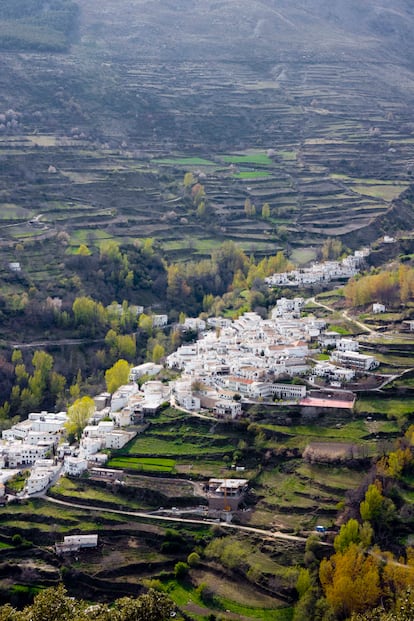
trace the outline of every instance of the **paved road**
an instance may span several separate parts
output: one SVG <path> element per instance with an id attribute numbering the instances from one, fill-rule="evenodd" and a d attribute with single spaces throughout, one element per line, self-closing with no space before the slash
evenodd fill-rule
<path id="1" fill-rule="evenodd" d="M 166 516 L 153 515 L 142 511 L 131 511 L 99 507 L 72 502 L 59 500 L 45 495 L 43 500 L 59 505 L 74 508 L 98 512 L 113 513 L 133 517 L 156 521 L 163 521 L 187 524 L 211 525 L 215 523 L 214 520 Z M 273 532 L 263 529 L 247 526 L 238 525 L 224 522 L 220 522 L 221 527 L 231 530 L 235 530 L 252 534 L 259 534 L 268 539 L 279 539 L 297 542 L 305 544 L 308 538 L 292 535 L 278 531 Z M 321 545 L 330 546 L 330 544 L 320 541 Z"/>
<path id="2" fill-rule="evenodd" d="M 27 343 L 9 343 L 5 342 L 6 345 L 10 346 L 14 349 L 23 349 L 45 347 L 55 346 L 72 345 L 78 345 L 88 343 L 100 343 L 104 342 L 104 338 L 97 339 L 85 338 L 64 338 L 66 339 L 49 340 L 39 341 L 35 341 Z"/>

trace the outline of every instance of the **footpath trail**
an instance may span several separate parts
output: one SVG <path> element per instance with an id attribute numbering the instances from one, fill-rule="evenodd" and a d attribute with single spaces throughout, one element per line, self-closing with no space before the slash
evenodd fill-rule
<path id="1" fill-rule="evenodd" d="M 52 503 L 63 506 L 97 512 L 113 513 L 121 515 L 155 521 L 163 521 L 187 524 L 211 525 L 215 523 L 214 520 L 191 518 L 185 518 L 177 516 L 160 516 L 141 511 L 132 511 L 100 507 L 61 500 L 45 495 L 43 499 Z M 253 527 L 234 524 L 224 522 L 220 522 L 220 526 L 225 529 L 234 530 L 251 534 L 258 534 L 269 539 L 278 539 L 292 541 L 305 544 L 308 538 L 289 534 L 278 531 L 273 532 L 263 529 Z M 330 544 L 321 541 L 320 544 L 326 546 L 330 546 Z"/>
<path id="2" fill-rule="evenodd" d="M 363 330 L 367 332 L 371 335 L 375 335 L 377 332 L 377 330 L 372 328 L 366 324 L 355 318 L 350 316 L 349 315 L 347 309 L 341 312 L 342 317 L 348 321 L 351 321 Z M 319 301 L 315 297 L 311 297 L 305 301 L 312 303 L 333 313 L 338 311 L 336 309 Z"/>

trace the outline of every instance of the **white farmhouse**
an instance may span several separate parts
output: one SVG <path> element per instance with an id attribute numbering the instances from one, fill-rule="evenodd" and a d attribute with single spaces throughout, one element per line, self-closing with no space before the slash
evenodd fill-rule
<path id="1" fill-rule="evenodd" d="M 358 352 L 351 352 L 347 351 L 343 352 L 336 349 L 332 354 L 332 361 L 337 362 L 346 366 L 360 370 L 365 371 L 369 371 L 374 369 L 379 366 L 379 362 L 375 358 L 374 356 L 365 355 Z"/>
<path id="2" fill-rule="evenodd" d="M 353 351 L 355 352 L 359 350 L 359 343 L 357 340 L 348 338 L 341 338 L 336 341 L 336 348 L 341 351 Z"/>
<path id="3" fill-rule="evenodd" d="M 129 378 L 129 382 L 136 382 L 137 380 L 145 375 L 150 376 L 154 376 L 158 374 L 162 370 L 163 366 L 162 365 L 158 365 L 152 362 L 148 362 L 131 368 Z"/>
<path id="4" fill-rule="evenodd" d="M 152 323 L 154 327 L 163 327 L 167 325 L 168 325 L 168 315 L 164 314 L 160 314 L 158 315 L 152 315 Z"/>
<path id="5" fill-rule="evenodd" d="M 31 445 L 21 442 L 15 442 L 11 444 L 3 447 L 3 451 L 6 456 L 7 463 L 9 468 L 16 468 L 20 466 L 25 466 L 34 464 L 36 460 L 45 458 L 50 448 L 49 446 L 39 445 Z"/>
<path id="6" fill-rule="evenodd" d="M 213 413 L 219 418 L 229 418 L 233 420 L 239 417 L 242 413 L 242 406 L 240 402 L 232 400 L 223 400 L 225 399 L 217 401 L 213 409 Z"/>
<path id="7" fill-rule="evenodd" d="M 136 434 L 136 432 L 129 432 L 122 430 L 117 429 L 105 434 L 104 440 L 105 444 L 105 448 L 110 449 L 119 449 L 126 445 Z"/>
<path id="8" fill-rule="evenodd" d="M 123 408 L 127 405 L 129 400 L 132 396 L 138 392 L 138 387 L 136 383 L 131 383 L 120 387 L 113 393 L 111 401 L 111 412 L 115 412 Z"/>
<path id="9" fill-rule="evenodd" d="M 44 490 L 51 482 L 59 470 L 59 466 L 55 464 L 53 460 L 49 459 L 45 459 L 36 461 L 30 473 L 30 475 L 26 483 L 26 490 L 28 495 L 38 493 Z"/>
<path id="10" fill-rule="evenodd" d="M 82 473 L 86 471 L 88 467 L 88 463 L 86 458 L 82 457 L 67 456 L 64 461 L 64 473 L 70 476 L 81 476 Z"/>

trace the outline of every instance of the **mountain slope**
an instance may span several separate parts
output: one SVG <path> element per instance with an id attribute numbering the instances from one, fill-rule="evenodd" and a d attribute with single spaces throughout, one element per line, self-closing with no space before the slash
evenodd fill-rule
<path id="1" fill-rule="evenodd" d="M 65 229 L 74 241 L 87 238 L 97 227 L 100 235 L 125 239 L 150 236 L 173 248 L 176 239 L 199 240 L 205 254 L 218 239 L 236 239 L 252 252 L 268 253 L 283 247 L 286 239 L 295 245 L 319 245 L 326 236 L 343 235 L 347 244 L 360 243 L 390 226 L 387 219 L 391 203 L 410 185 L 414 168 L 413 143 L 414 59 L 414 10 L 407 0 L 332 0 L 81 0 L 78 35 L 68 54 L 0 52 L 0 154 L 4 161 L 0 174 L 0 217 L 0 237 L 8 242 L 36 234 L 18 214 L 39 213 L 50 230 Z M 211 217 L 203 222 L 182 197 L 182 175 L 197 165 L 175 163 L 170 157 L 181 154 L 206 158 L 214 164 L 202 171 Z M 245 153 L 272 150 L 272 161 L 266 170 L 257 170 L 254 164 L 235 170 L 223 165 L 223 156 L 237 152 Z M 271 219 L 247 219 L 243 207 L 246 198 L 256 205 L 259 216 L 265 200 L 271 205 Z M 21 223 L 22 229 L 9 227 L 8 205 L 13 205 L 13 223 Z M 51 165 L 57 174 L 46 173 Z M 352 233 L 362 230 L 359 239 Z"/>

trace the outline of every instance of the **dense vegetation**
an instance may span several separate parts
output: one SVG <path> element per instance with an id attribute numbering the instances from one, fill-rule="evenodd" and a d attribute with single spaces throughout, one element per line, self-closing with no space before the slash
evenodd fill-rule
<path id="1" fill-rule="evenodd" d="M 368 303 L 379 302 L 396 307 L 403 305 L 414 298 L 414 270 L 410 265 L 400 264 L 398 269 L 384 270 L 378 271 L 378 273 L 368 274 L 359 278 L 351 279 L 345 288 L 345 294 L 350 305 L 355 307 L 370 304 Z"/>
<path id="2" fill-rule="evenodd" d="M 162 594 L 153 591 L 134 599 L 130 598 L 121 598 L 114 602 L 112 608 L 105 605 L 92 605 L 82 601 L 76 601 L 73 597 L 69 597 L 64 587 L 60 585 L 59 587 L 47 589 L 36 596 L 32 605 L 28 606 L 22 611 L 18 611 L 9 606 L 0 607 L 0 618 L 4 621 L 64 621 L 68 620 L 75 621 L 86 621 L 92 619 L 99 621 L 165 621 L 174 610 L 174 606 L 170 599 Z"/>
<path id="3" fill-rule="evenodd" d="M 37 408 L 63 407 L 68 400 L 78 397 L 81 388 L 90 392 L 103 385 L 103 373 L 120 358 L 134 363 L 138 358 L 156 362 L 175 349 L 183 339 L 193 339 L 193 333 L 184 334 L 176 327 L 165 330 L 154 328 L 151 307 L 138 316 L 136 305 L 150 305 L 167 313 L 174 324 L 186 317 L 182 311 L 191 315 L 203 313 L 211 315 L 227 312 L 231 317 L 254 309 L 264 314 L 274 299 L 274 293 L 264 286 L 263 277 L 277 271 L 289 268 L 290 264 L 280 251 L 276 256 L 256 261 L 231 242 L 226 242 L 213 252 L 211 258 L 196 262 L 167 264 L 151 239 L 122 248 L 114 241 L 102 242 L 99 250 L 92 251 L 83 243 L 75 255 L 60 255 L 66 264 L 66 277 L 59 281 L 50 280 L 46 297 L 41 285 L 19 275 L 11 283 L 15 292 L 4 293 L 0 300 L 4 336 L 21 341 L 41 332 L 45 345 L 62 342 L 63 352 L 55 349 L 54 356 L 43 353 L 49 362 L 41 375 L 37 370 L 36 361 L 40 354 L 17 350 L 2 357 L 0 374 L 3 398 L 1 413 L 3 421 L 9 416 L 22 415 Z M 64 344 L 68 337 L 77 339 L 89 346 L 84 356 L 67 359 Z"/>
<path id="4" fill-rule="evenodd" d="M 335 551 L 330 557 L 317 562 L 309 539 L 305 559 L 305 567 L 299 577 L 297 587 L 300 598 L 295 613 L 295 620 L 306 618 L 329 620 L 362 619 L 357 613 L 366 613 L 380 605 L 385 618 L 398 619 L 411 618 L 399 615 L 412 611 L 413 603 L 410 592 L 414 585 L 414 549 L 404 543 L 411 530 L 412 520 L 412 506 L 406 495 L 406 482 L 412 478 L 414 464 L 412 446 L 413 427 L 411 426 L 400 440 L 395 450 L 377 460 L 369 474 L 359 489 L 348 494 L 342 516 L 342 525 L 333 543 Z M 400 606 L 408 592 L 407 608 Z M 379 608 L 375 618 L 382 618 Z"/>

